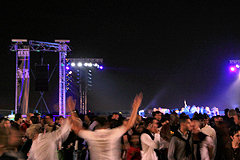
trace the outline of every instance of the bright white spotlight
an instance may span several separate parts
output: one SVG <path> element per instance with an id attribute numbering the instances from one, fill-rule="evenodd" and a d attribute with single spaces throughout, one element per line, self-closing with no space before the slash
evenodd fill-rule
<path id="1" fill-rule="evenodd" d="M 88 66 L 91 67 L 93 66 L 92 63 L 88 63 Z"/>
<path id="2" fill-rule="evenodd" d="M 96 63 L 94 63 L 93 66 L 96 67 L 99 65 Z"/>
<path id="3" fill-rule="evenodd" d="M 84 63 L 84 66 L 87 67 L 88 65 L 88 63 Z"/>
<path id="4" fill-rule="evenodd" d="M 73 66 L 77 65 L 73 62 L 71 64 L 71 66 L 75 67 Z"/>
<path id="5" fill-rule="evenodd" d="M 82 63 L 80 62 L 78 62 L 77 66 L 80 67 L 82 67 Z"/>
<path id="6" fill-rule="evenodd" d="M 72 74 L 72 71 L 69 71 L 69 74 Z"/>
<path id="7" fill-rule="evenodd" d="M 240 67 L 237 63 L 236 68 L 240 68 Z"/>

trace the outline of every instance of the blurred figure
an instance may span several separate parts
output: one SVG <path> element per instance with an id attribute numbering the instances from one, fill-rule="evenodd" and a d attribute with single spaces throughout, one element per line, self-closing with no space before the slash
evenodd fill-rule
<path id="1" fill-rule="evenodd" d="M 64 118 L 63 116 L 59 116 L 57 117 L 56 117 L 55 121 L 55 125 L 59 126 L 59 127 L 63 124 Z"/>
<path id="2" fill-rule="evenodd" d="M 25 133 L 27 129 L 31 124 L 30 118 L 35 115 L 32 113 L 27 113 L 27 117 L 25 121 L 22 123 L 20 127 L 23 132 Z"/>
<path id="3" fill-rule="evenodd" d="M 115 120 L 119 120 L 119 114 L 115 112 L 112 114 L 112 118 L 110 119 Z"/>
<path id="4" fill-rule="evenodd" d="M 56 160 L 58 159 L 57 154 L 57 144 L 58 144 L 66 139 L 69 134 L 71 130 L 71 124 L 69 119 L 67 119 L 63 125 L 62 127 L 55 131 L 46 133 L 43 134 L 43 130 L 41 124 L 34 124 L 30 126 L 27 130 L 27 137 L 28 135 L 29 139 L 32 139 L 32 144 L 29 154 L 28 160 Z"/>
<path id="5" fill-rule="evenodd" d="M 40 123 L 41 117 L 42 116 L 38 113 L 34 113 L 34 116 L 38 117 Z"/>
<path id="6" fill-rule="evenodd" d="M 159 153 L 158 158 L 159 160 L 163 160 L 167 159 L 168 151 L 169 144 L 172 136 L 170 128 L 170 126 L 169 122 L 167 118 L 163 117 L 161 120 L 162 127 L 161 127 L 159 131 L 160 131 L 160 140 L 161 144 L 160 142 Z"/>
<path id="7" fill-rule="evenodd" d="M 21 140 L 21 135 L 19 131 L 12 129 L 8 130 L 10 129 L 4 128 L 0 128 L 0 159 L 3 160 L 24 160 L 24 159 L 21 154 L 17 152 L 17 147 L 19 144 Z"/>
<path id="8" fill-rule="evenodd" d="M 5 128 L 9 129 L 11 126 L 10 120 L 6 118 L 2 118 L 0 124 L 3 128 Z"/>
<path id="9" fill-rule="evenodd" d="M 174 111 L 170 116 L 170 121 L 169 122 L 170 126 L 170 130 L 175 133 L 175 131 L 176 133 L 179 127 L 179 120 L 178 116 Z"/>
<path id="10" fill-rule="evenodd" d="M 232 118 L 233 116 L 237 115 L 237 114 L 236 110 L 232 109 L 231 108 L 228 112 L 228 118 Z"/>
<path id="11" fill-rule="evenodd" d="M 233 116 L 234 121 L 235 125 L 240 127 L 240 114 L 238 112 L 238 114 Z"/>
<path id="12" fill-rule="evenodd" d="M 133 133 L 133 134 L 130 139 L 130 146 L 127 152 L 127 160 L 141 160 L 140 144 L 139 139 L 139 134 L 137 133 Z"/>
<path id="13" fill-rule="evenodd" d="M 16 114 L 15 115 L 14 121 L 12 121 L 11 125 L 14 129 L 19 130 L 20 130 L 20 127 L 23 120 L 22 115 L 23 114 L 18 113 Z"/>
<path id="14" fill-rule="evenodd" d="M 45 123 L 44 127 L 46 131 L 47 132 L 51 132 L 56 130 L 60 127 L 54 123 L 53 119 L 53 115 L 52 114 L 48 114 L 45 116 L 45 120 L 46 124 Z"/>
<path id="15" fill-rule="evenodd" d="M 199 114 L 200 115 L 199 119 L 201 132 L 211 137 L 213 141 L 214 144 L 213 147 L 212 159 L 214 159 L 216 154 L 217 140 L 216 132 L 215 129 L 212 128 L 209 124 L 209 116 L 206 114 L 203 115 Z"/>
<path id="16" fill-rule="evenodd" d="M 194 150 L 194 159 L 197 160 L 207 160 L 214 159 L 213 156 L 213 151 L 214 145 L 213 141 L 211 137 L 201 132 L 200 127 L 200 123 L 198 118 L 197 117 L 192 120 L 191 125 L 193 138 Z"/>
<path id="17" fill-rule="evenodd" d="M 30 119 L 33 125 L 34 124 L 39 124 L 40 122 L 38 117 L 36 116 L 32 116 Z"/>
<path id="18" fill-rule="evenodd" d="M 152 114 L 153 118 L 154 118 L 160 122 L 162 118 L 162 113 L 159 111 L 154 111 L 156 112 L 152 112 Z"/>
<path id="19" fill-rule="evenodd" d="M 73 129 L 78 136 L 86 140 L 88 143 L 90 151 L 90 158 L 94 160 L 96 159 L 113 160 L 119 160 L 121 156 L 120 149 L 120 144 L 119 142 L 123 134 L 129 130 L 131 128 L 132 128 L 136 120 L 138 108 L 139 108 L 142 101 L 142 97 L 143 97 L 142 93 L 141 93 L 137 95 L 136 96 L 132 105 L 132 112 L 129 120 L 126 127 L 123 125 L 119 127 L 113 129 L 109 129 L 109 125 L 107 119 L 104 117 L 99 117 L 95 120 L 99 123 L 96 127 L 95 131 L 85 130 L 80 126 L 78 125 L 79 121 L 77 119 L 73 124 Z M 76 102 L 71 99 L 69 99 L 68 103 L 69 105 L 68 106 L 72 112 L 75 108 Z"/>
<path id="20" fill-rule="evenodd" d="M 180 128 L 175 132 L 171 139 L 169 146 L 168 153 L 168 159 L 171 160 L 191 160 L 193 155 L 192 141 L 192 137 L 190 132 L 191 126 L 191 122 L 190 118 L 186 115 L 180 115 L 180 119 L 179 120 L 180 124 Z"/>
<path id="21" fill-rule="evenodd" d="M 218 160 L 227 160 L 231 159 L 232 155 L 231 154 L 231 141 L 229 133 L 229 130 L 230 128 L 227 122 L 222 120 L 220 117 L 220 121 L 214 121 L 217 122 L 215 128 L 216 133 L 217 137 L 217 146 L 215 159 Z"/>

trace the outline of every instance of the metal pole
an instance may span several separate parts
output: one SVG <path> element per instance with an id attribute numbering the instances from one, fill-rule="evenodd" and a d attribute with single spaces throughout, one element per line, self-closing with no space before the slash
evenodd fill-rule
<path id="1" fill-rule="evenodd" d="M 16 43 L 14 47 L 16 52 L 16 74 L 15 89 L 15 114 L 18 113 L 18 53 L 17 48 L 18 50 L 18 44 Z"/>
<path id="2" fill-rule="evenodd" d="M 67 46 L 65 43 L 61 43 L 59 49 L 59 115 L 61 115 L 65 117 L 66 113 L 66 83 L 65 85 L 66 81 L 66 77 L 65 72 L 66 62 Z"/>

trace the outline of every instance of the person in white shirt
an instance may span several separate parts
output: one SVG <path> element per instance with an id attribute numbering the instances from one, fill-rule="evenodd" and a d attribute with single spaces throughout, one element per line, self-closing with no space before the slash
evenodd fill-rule
<path id="1" fill-rule="evenodd" d="M 132 111 L 131 116 L 126 126 L 123 125 L 119 127 L 113 129 L 109 129 L 109 123 L 108 125 L 107 120 L 105 117 L 101 117 L 97 118 L 98 124 L 96 127 L 95 131 L 85 130 L 79 125 L 79 121 L 74 121 L 73 124 L 73 129 L 78 136 L 86 140 L 89 146 L 90 154 L 90 158 L 93 160 L 119 160 L 121 155 L 120 150 L 121 152 L 120 145 L 120 139 L 123 135 L 126 132 L 133 126 L 136 120 L 137 114 L 138 109 L 141 103 L 143 95 L 141 93 L 137 95 L 136 96 L 132 105 Z M 72 100 L 70 107 L 70 108 L 74 109 L 76 103 Z"/>
<path id="2" fill-rule="evenodd" d="M 202 119 L 200 119 L 200 126 L 201 130 L 200 131 L 205 134 L 211 137 L 213 141 L 213 144 L 214 142 L 212 153 L 213 151 L 212 155 L 213 155 L 211 159 L 212 160 L 214 159 L 216 154 L 217 138 L 215 129 L 213 128 L 209 125 L 208 126 L 209 120 L 209 119 L 208 115 L 204 114 Z"/>
<path id="3" fill-rule="evenodd" d="M 57 150 L 57 145 L 62 144 L 67 138 L 71 130 L 73 121 L 72 116 L 65 120 L 64 121 L 60 128 L 55 131 L 46 133 L 43 133 L 42 125 L 40 124 L 34 124 L 30 126 L 27 130 L 27 135 L 33 142 L 29 152 L 28 160 L 56 160 L 58 159 Z M 73 101 L 72 97 L 68 97 L 67 102 L 67 106 L 71 106 Z M 74 117 L 74 122 L 77 121 L 81 125 L 83 124 Z"/>
<path id="4" fill-rule="evenodd" d="M 29 154 L 28 160 L 56 160 L 58 159 L 57 154 L 57 145 L 60 141 L 62 142 L 66 139 L 69 134 L 71 130 L 71 124 L 69 119 L 67 119 L 63 125 L 62 127 L 55 131 L 54 132 L 42 133 L 41 124 L 34 124 L 27 129 L 27 132 L 29 136 L 33 141 Z"/>
<path id="5" fill-rule="evenodd" d="M 158 132 L 158 123 L 154 122 L 157 121 L 157 120 L 153 118 L 148 118 L 146 121 L 146 127 L 147 125 L 145 132 L 144 130 L 140 137 L 140 138 L 142 150 L 141 152 L 142 160 L 158 160 L 158 158 L 156 152 L 155 153 L 154 149 L 158 149 L 160 145 L 160 134 Z"/>

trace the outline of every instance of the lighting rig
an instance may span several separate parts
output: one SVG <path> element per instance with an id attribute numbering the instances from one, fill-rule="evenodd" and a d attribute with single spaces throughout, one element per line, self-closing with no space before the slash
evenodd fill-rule
<path id="1" fill-rule="evenodd" d="M 83 114 L 87 114 L 88 110 L 87 109 L 87 99 L 88 91 L 90 91 L 93 84 L 92 77 L 95 70 L 103 70 L 104 68 L 102 64 L 103 64 L 103 59 L 101 58 L 66 58 L 66 89 L 67 95 L 71 95 L 75 97 L 80 100 L 77 103 L 77 107 L 79 103 L 79 112 Z"/>

